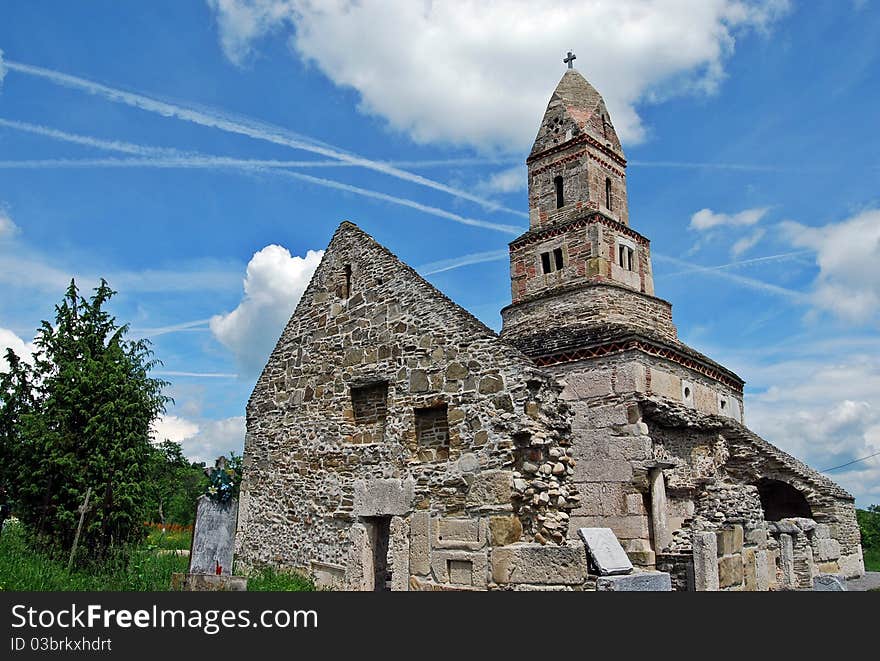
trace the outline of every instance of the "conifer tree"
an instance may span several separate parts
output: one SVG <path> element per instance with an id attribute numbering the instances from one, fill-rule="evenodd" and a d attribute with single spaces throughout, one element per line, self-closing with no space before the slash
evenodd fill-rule
<path id="1" fill-rule="evenodd" d="M 73 279 L 56 311 L 54 324 L 44 320 L 37 332 L 32 375 L 18 366 L 0 378 L 5 386 L 0 417 L 4 442 L 12 443 L 16 477 L 10 491 L 17 511 L 41 539 L 63 549 L 71 545 L 84 495 L 90 486 L 93 494 L 80 543 L 89 549 L 91 557 L 100 557 L 111 547 L 142 538 L 151 456 L 150 426 L 171 399 L 161 393 L 167 383 L 148 375 L 157 364 L 146 340 L 126 340 L 128 325 L 119 325 L 104 306 L 115 293 L 103 279 L 89 300 L 81 296 Z"/>

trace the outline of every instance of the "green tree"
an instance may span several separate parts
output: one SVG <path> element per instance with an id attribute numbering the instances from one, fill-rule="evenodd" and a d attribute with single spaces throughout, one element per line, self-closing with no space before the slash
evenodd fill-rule
<path id="1" fill-rule="evenodd" d="M 149 485 L 147 491 L 148 519 L 155 522 L 188 525 L 194 523 L 195 510 L 198 497 L 203 493 L 207 479 L 203 465 L 191 463 L 185 458 L 180 444 L 166 439 L 154 447 L 152 451 Z"/>
<path id="2" fill-rule="evenodd" d="M 157 364 L 146 340 L 126 340 L 127 325 L 120 326 L 104 306 L 115 293 L 103 279 L 89 300 L 81 296 L 73 279 L 60 305 L 56 306 L 54 324 L 44 320 L 37 332 L 33 372 L 29 375 L 20 365 L 1 377 L 5 386 L 2 417 L 4 441 L 14 445 L 16 479 L 10 489 L 17 513 L 41 538 L 56 547 L 67 548 L 71 544 L 86 490 L 91 487 L 93 496 L 80 543 L 96 558 L 104 554 L 109 548 L 142 538 L 151 455 L 150 429 L 153 421 L 171 400 L 161 393 L 167 383 L 148 375 Z"/>

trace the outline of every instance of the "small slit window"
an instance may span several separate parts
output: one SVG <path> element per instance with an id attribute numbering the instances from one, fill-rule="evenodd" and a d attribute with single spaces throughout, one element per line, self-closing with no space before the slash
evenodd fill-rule
<path id="1" fill-rule="evenodd" d="M 557 248 L 553 250 L 554 264 L 556 270 L 560 270 L 564 267 L 563 253 L 562 248 Z"/>
<path id="2" fill-rule="evenodd" d="M 620 267 L 629 271 L 633 271 L 635 264 L 635 256 L 633 248 L 619 243 L 618 248 L 618 264 Z"/>
<path id="3" fill-rule="evenodd" d="M 605 183 L 605 187 L 606 207 L 609 211 L 613 211 L 612 200 L 612 186 L 610 178 L 606 178 Z"/>
<path id="4" fill-rule="evenodd" d="M 542 270 L 544 274 L 549 274 L 552 270 L 551 260 L 549 252 L 541 253 L 541 258 Z"/>
<path id="5" fill-rule="evenodd" d="M 563 207 L 565 203 L 564 197 L 563 180 L 563 176 L 556 176 L 553 181 L 554 181 L 554 185 L 556 202 L 556 208 L 558 209 Z"/>

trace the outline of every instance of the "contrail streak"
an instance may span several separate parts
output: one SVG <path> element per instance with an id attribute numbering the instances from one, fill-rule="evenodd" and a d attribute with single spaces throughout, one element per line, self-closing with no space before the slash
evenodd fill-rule
<path id="1" fill-rule="evenodd" d="M 755 279 L 730 273 L 718 267 L 706 267 L 696 266 L 686 261 L 660 254 L 654 253 L 653 258 L 658 261 L 665 262 L 687 269 L 692 273 L 701 273 L 710 274 L 736 284 L 784 297 L 798 303 L 807 303 L 810 299 L 802 293 Z"/>
<path id="2" fill-rule="evenodd" d="M 492 251 L 481 252 L 463 255 L 443 260 L 434 261 L 420 266 L 416 270 L 423 275 L 429 275 L 456 269 L 465 266 L 475 264 L 501 260 L 509 258 L 509 251 L 505 249 Z"/>
<path id="3" fill-rule="evenodd" d="M 0 161 L 0 169 L 89 168 L 99 167 L 118 168 L 158 168 L 162 169 L 191 168 L 237 169 L 251 172 L 272 174 L 300 180 L 324 187 L 347 192 L 415 209 L 422 212 L 466 225 L 517 235 L 523 231 L 519 227 L 470 218 L 405 198 L 398 197 L 325 178 L 316 177 L 278 167 L 273 167 L 262 162 L 220 157 L 202 157 L 196 156 L 180 158 L 112 159 L 51 159 L 27 161 Z"/>
<path id="4" fill-rule="evenodd" d="M 198 152 L 166 147 L 158 147 L 113 140 L 106 140 L 91 136 L 67 132 L 49 127 L 16 120 L 0 118 L 0 126 L 57 140 L 104 150 L 146 157 L 212 158 Z M 400 167 L 437 167 L 503 164 L 514 162 L 510 159 L 503 159 L 472 157 L 442 159 L 406 160 L 377 161 L 385 164 Z M 267 167 L 311 168 L 342 167 L 358 167 L 353 163 L 336 160 L 308 160 L 246 159 L 250 162 Z M 29 161 L 22 161 L 23 167 L 28 167 Z M 45 167 L 50 167 L 47 160 Z M 67 158 L 60 161 L 67 162 Z"/>
<path id="5" fill-rule="evenodd" d="M 522 217 L 529 217 L 524 212 L 502 206 L 494 202 L 399 168 L 343 151 L 337 147 L 316 141 L 283 128 L 248 118 L 234 116 L 209 109 L 201 109 L 173 104 L 136 93 L 117 89 L 75 76 L 40 67 L 4 59 L 4 64 L 8 70 L 45 79 L 55 84 L 101 96 L 110 101 L 123 104 L 166 117 L 170 117 L 276 144 L 321 155 L 375 171 L 452 195 L 476 203 L 489 210 L 503 211 Z"/>

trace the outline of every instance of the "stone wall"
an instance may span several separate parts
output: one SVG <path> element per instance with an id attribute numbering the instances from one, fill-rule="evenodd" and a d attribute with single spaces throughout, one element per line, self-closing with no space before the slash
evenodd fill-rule
<path id="1" fill-rule="evenodd" d="M 485 587 L 516 584 L 531 575 L 526 563 L 545 552 L 533 549 L 500 554 L 511 576 L 494 571 L 490 562 L 495 547 L 517 545 L 542 549 L 565 548 L 570 510 L 578 505 L 577 491 L 568 487 L 575 465 L 571 454 L 567 404 L 560 399 L 560 386 L 515 349 L 499 341 L 495 334 L 456 306 L 353 225 L 342 224 L 262 374 L 247 407 L 246 464 L 236 549 L 243 564 L 327 569 L 345 567 L 347 585 L 367 590 L 375 582 L 370 570 L 382 518 L 390 517 L 389 564 L 394 589 L 411 588 L 411 577 L 420 586 Z M 335 286 L 350 267 L 350 292 Z"/>
<path id="2" fill-rule="evenodd" d="M 614 324 L 635 329 L 643 329 L 667 340 L 675 340 L 677 335 L 672 319 L 671 305 L 666 301 L 634 291 L 626 287 L 612 284 L 587 284 L 562 290 L 550 298 L 529 300 L 506 307 L 502 311 L 503 325 L 502 337 L 511 338 L 521 335 L 530 335 L 538 329 L 579 325 L 593 325 Z"/>

